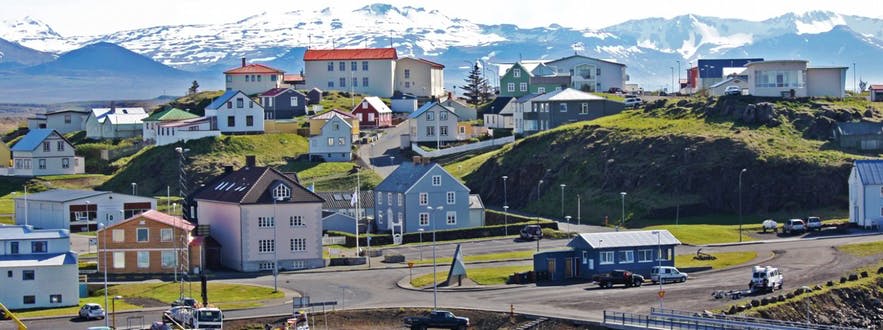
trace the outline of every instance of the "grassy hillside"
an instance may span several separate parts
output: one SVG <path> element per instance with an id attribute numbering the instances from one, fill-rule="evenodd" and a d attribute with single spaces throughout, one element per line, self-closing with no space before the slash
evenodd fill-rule
<path id="1" fill-rule="evenodd" d="M 603 223 L 606 215 L 611 223 L 618 221 L 623 207 L 620 192 L 626 192 L 625 203 L 626 219 L 673 218 L 677 208 L 681 216 L 738 213 L 739 172 L 744 168 L 748 170 L 742 175 L 743 209 L 746 214 L 786 213 L 795 216 L 806 216 L 805 212 L 822 208 L 845 209 L 847 197 L 846 182 L 853 159 L 870 156 L 838 150 L 836 144 L 825 140 L 833 122 L 861 118 L 878 121 L 882 116 L 875 106 L 859 99 L 786 101 L 748 97 L 737 97 L 710 101 L 699 99 L 654 103 L 643 109 L 629 111 L 587 122 L 574 123 L 531 136 L 510 146 L 446 167 L 461 176 L 473 192 L 480 193 L 488 205 L 503 205 L 504 191 L 501 175 L 508 175 L 508 200 L 510 206 L 557 218 L 562 216 L 562 196 L 560 184 L 564 184 L 564 214 L 577 217 L 577 195 L 581 198 L 582 222 Z"/>

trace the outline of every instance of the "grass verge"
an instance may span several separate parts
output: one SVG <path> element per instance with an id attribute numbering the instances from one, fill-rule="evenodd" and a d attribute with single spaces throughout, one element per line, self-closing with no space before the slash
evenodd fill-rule
<path id="1" fill-rule="evenodd" d="M 725 268 L 746 263 L 756 258 L 758 253 L 754 251 L 738 251 L 736 252 L 727 252 L 713 253 L 712 255 L 717 258 L 713 260 L 699 260 L 693 259 L 694 254 L 684 254 L 675 256 L 675 265 L 680 268 L 701 267 L 710 267 L 713 269 L 718 269 Z"/>
<path id="2" fill-rule="evenodd" d="M 469 255 L 464 256 L 464 261 L 468 263 L 471 262 L 494 261 L 520 259 L 526 259 L 530 258 L 534 255 L 535 251 L 531 250 L 526 251 L 515 251 L 496 253 Z M 452 262 L 452 257 L 436 258 L 438 264 L 443 264 Z M 425 259 L 423 260 L 411 260 L 416 264 L 432 264 L 432 259 Z"/>
<path id="3" fill-rule="evenodd" d="M 834 247 L 840 251 L 851 255 L 861 257 L 865 257 L 879 254 L 883 253 L 883 241 L 876 241 L 878 242 L 859 243 L 847 244 Z"/>
<path id="4" fill-rule="evenodd" d="M 533 265 L 525 265 L 521 266 L 512 266 L 492 267 L 467 269 L 468 278 L 480 285 L 494 285 L 505 284 L 508 278 L 512 273 L 519 272 L 524 272 L 532 269 Z M 411 285 L 418 288 L 427 286 L 432 284 L 434 274 L 430 273 L 416 277 L 411 280 Z M 436 273 L 439 283 L 447 279 L 448 271 Z"/>
<path id="5" fill-rule="evenodd" d="M 688 225 L 682 224 L 680 225 L 664 225 L 650 226 L 643 229 L 652 230 L 664 229 L 669 231 L 684 244 L 699 245 L 719 243 L 739 242 L 739 225 L 716 225 L 694 224 Z M 760 231 L 760 225 L 753 225 L 749 226 L 743 226 L 743 230 L 742 241 L 750 241 L 755 240 L 745 232 L 756 231 Z"/>

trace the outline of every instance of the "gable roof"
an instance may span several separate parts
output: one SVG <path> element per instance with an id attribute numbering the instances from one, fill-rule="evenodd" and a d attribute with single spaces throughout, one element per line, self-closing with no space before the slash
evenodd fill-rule
<path id="1" fill-rule="evenodd" d="M 324 199 L 323 209 L 350 209 L 356 207 L 351 204 L 351 199 L 354 192 L 350 191 L 345 191 L 341 192 L 317 192 L 316 194 Z M 362 208 L 374 208 L 374 192 L 369 190 L 365 191 L 361 191 L 359 195 L 359 203 Z"/>
<path id="2" fill-rule="evenodd" d="M 529 78 L 530 84 L 547 84 L 566 85 L 570 85 L 571 80 L 571 76 L 567 75 L 563 76 L 540 76 L 534 75 Z"/>
<path id="3" fill-rule="evenodd" d="M 224 74 L 259 74 L 263 73 L 274 74 L 280 74 L 285 72 L 265 65 L 252 63 L 225 71 Z"/>
<path id="4" fill-rule="evenodd" d="M 533 74 L 531 72 L 539 65 L 548 62 L 547 60 L 522 60 L 512 63 L 501 63 L 497 64 L 501 77 L 509 73 L 511 69 L 515 67 L 516 65 L 522 67 L 522 73 L 529 77 Z"/>
<path id="5" fill-rule="evenodd" d="M 60 253 L 36 254 L 5 255 L 0 256 L 0 267 L 4 268 L 13 267 L 40 267 L 76 264 L 77 260 L 77 254 L 74 252 L 64 252 Z"/>
<path id="6" fill-rule="evenodd" d="M 146 219 L 162 223 L 189 232 L 195 228 L 195 225 L 185 219 L 154 210 L 149 210 L 139 214 L 137 214 L 123 221 L 118 222 L 104 228 L 104 230 L 120 226 L 131 221 L 138 221 L 141 219 Z"/>
<path id="7" fill-rule="evenodd" d="M 427 102 L 421 107 L 409 115 L 409 118 L 416 118 L 435 106 L 438 106 L 445 110 L 446 110 L 456 116 L 458 117 L 460 116 L 456 114 L 456 112 L 449 108 L 445 106 L 435 102 Z"/>
<path id="8" fill-rule="evenodd" d="M 412 186 L 431 169 L 438 164 L 417 164 L 410 162 L 402 162 L 391 174 L 375 187 L 375 191 L 382 191 L 387 192 L 391 191 L 398 192 L 405 192 Z"/>
<path id="9" fill-rule="evenodd" d="M 126 124 L 136 124 L 141 123 L 144 118 L 148 117 L 148 115 L 144 108 L 138 107 L 132 107 L 128 108 L 124 107 L 120 108 L 115 107 L 113 108 L 92 108 L 92 115 L 96 118 L 97 122 L 102 124 L 108 122 L 115 125 Z"/>
<path id="10" fill-rule="evenodd" d="M 331 113 L 331 114 L 325 121 L 324 119 L 324 123 L 322 126 L 323 130 L 325 126 L 331 127 L 327 125 L 329 125 L 333 122 L 338 121 L 342 122 L 344 125 L 350 129 L 352 129 L 352 125 L 348 119 L 335 112 L 336 113 Z"/>
<path id="11" fill-rule="evenodd" d="M 311 120 L 330 120 L 335 116 L 339 116 L 345 119 L 351 119 L 356 117 L 349 113 L 344 112 L 337 109 L 333 109 L 329 111 L 309 118 Z"/>
<path id="12" fill-rule="evenodd" d="M 196 118 L 200 117 L 184 110 L 176 108 L 172 108 L 154 112 L 147 117 L 141 121 L 172 121 L 183 120 Z"/>
<path id="13" fill-rule="evenodd" d="M 229 99 L 233 98 L 233 97 L 238 94 L 242 92 L 238 90 L 227 90 L 225 93 L 218 97 L 205 108 L 208 109 L 217 109 L 224 105 Z"/>
<path id="14" fill-rule="evenodd" d="M 197 199 L 240 204 L 272 204 L 274 201 L 271 195 L 270 187 L 278 183 L 283 183 L 291 189 L 291 199 L 278 203 L 322 203 L 323 199 L 311 191 L 302 186 L 294 178 L 271 167 L 251 167 L 247 166 L 229 173 L 223 174 L 211 181 L 211 183 L 195 193 L 193 199 Z"/>
<path id="15" fill-rule="evenodd" d="M 84 109 L 62 109 L 60 110 L 50 111 L 45 114 L 46 116 L 59 114 L 72 112 L 75 113 L 84 114 L 88 115 L 91 111 Z"/>
<path id="16" fill-rule="evenodd" d="M 288 83 L 303 83 L 305 82 L 305 78 L 300 74 L 285 74 L 283 77 L 283 82 Z"/>
<path id="17" fill-rule="evenodd" d="M 854 166 L 863 185 L 883 185 L 883 160 L 855 160 Z"/>
<path id="18" fill-rule="evenodd" d="M 444 65 L 424 59 L 420 58 L 408 57 L 404 57 L 398 60 L 411 60 L 429 65 L 433 68 L 444 69 L 445 67 Z"/>
<path id="19" fill-rule="evenodd" d="M 111 193 L 105 191 L 83 190 L 57 189 L 50 190 L 36 193 L 28 193 L 27 200 L 32 201 L 61 202 L 66 202 L 85 198 L 89 198 Z M 24 195 L 20 197 L 16 197 L 15 199 L 24 199 Z"/>
<path id="20" fill-rule="evenodd" d="M 568 247 L 576 247 L 578 240 L 584 242 L 593 249 L 600 249 L 624 247 L 654 246 L 661 245 L 679 245 L 682 243 L 667 230 L 645 230 L 643 231 L 627 231 L 594 233 L 583 233 L 576 237 L 567 244 Z M 658 238 L 654 232 L 660 233 Z"/>
<path id="21" fill-rule="evenodd" d="M 197 117 L 195 118 L 163 122 L 160 123 L 159 126 L 168 128 L 175 127 L 180 127 L 198 125 L 202 123 L 211 123 L 211 117 Z"/>
<path id="22" fill-rule="evenodd" d="M 491 103 L 487 105 L 483 109 L 483 114 L 498 114 L 516 98 L 509 96 L 497 96 Z"/>
<path id="23" fill-rule="evenodd" d="M 375 110 L 379 113 L 392 113 L 392 111 L 379 97 L 373 96 L 363 97 L 363 101 L 359 103 L 353 111 L 357 110 L 361 106 L 362 102 L 367 102 Z"/>
<path id="24" fill-rule="evenodd" d="M 305 61 L 340 60 L 385 60 L 383 59 L 394 60 L 398 59 L 397 53 L 395 48 L 360 48 L 358 49 L 327 49 L 323 50 L 317 49 L 308 49 L 305 53 L 303 59 Z"/>
<path id="25" fill-rule="evenodd" d="M 31 130 L 21 139 L 13 146 L 9 149 L 12 151 L 32 151 L 39 147 L 44 140 L 54 133 L 61 137 L 65 139 L 53 129 L 47 129 L 37 129 Z"/>
<path id="26" fill-rule="evenodd" d="M 883 123 L 865 122 L 837 122 L 835 128 L 837 134 L 842 136 L 865 135 L 879 135 L 883 134 Z"/>
<path id="27" fill-rule="evenodd" d="M 531 100 L 536 97 L 541 95 L 543 94 L 537 93 L 530 93 L 532 94 L 527 94 L 520 97 L 516 99 L 516 102 L 519 103 L 524 103 Z"/>
<path id="28" fill-rule="evenodd" d="M 264 92 L 259 95 L 259 96 L 264 97 L 275 97 L 283 94 L 289 91 L 299 94 L 302 96 L 306 96 L 304 94 L 290 88 L 280 87 L 282 88 L 274 88 Z"/>
<path id="29" fill-rule="evenodd" d="M 535 97 L 532 101 L 572 101 L 595 100 L 605 100 L 605 98 L 596 95 L 571 88 L 568 88 L 560 90 L 551 92 Z"/>

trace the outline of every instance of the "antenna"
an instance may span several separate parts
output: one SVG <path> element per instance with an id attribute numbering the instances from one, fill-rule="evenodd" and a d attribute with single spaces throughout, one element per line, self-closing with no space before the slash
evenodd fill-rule
<path id="1" fill-rule="evenodd" d="M 310 49 L 311 47 L 311 37 L 312 37 L 310 33 L 308 36 L 308 42 L 307 49 Z"/>
<path id="2" fill-rule="evenodd" d="M 389 41 L 390 47 L 391 48 L 395 47 L 393 46 L 392 33 L 395 31 L 391 29 L 390 28 L 388 37 Z"/>

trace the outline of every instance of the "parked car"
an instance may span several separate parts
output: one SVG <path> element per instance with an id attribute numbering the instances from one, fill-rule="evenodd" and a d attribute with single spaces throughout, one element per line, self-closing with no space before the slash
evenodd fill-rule
<path id="1" fill-rule="evenodd" d="M 621 93 L 622 91 L 622 89 L 618 87 L 610 87 L 607 92 L 612 94 Z"/>
<path id="2" fill-rule="evenodd" d="M 767 219 L 762 222 L 762 231 L 765 232 L 768 230 L 772 230 L 774 232 L 778 232 L 778 226 L 777 222 L 771 219 Z"/>
<path id="3" fill-rule="evenodd" d="M 526 225 L 521 229 L 520 234 L 520 238 L 527 240 L 535 240 L 542 239 L 543 236 L 542 229 L 539 225 Z"/>
<path id="4" fill-rule="evenodd" d="M 181 297 L 171 303 L 171 307 L 183 306 L 192 307 L 196 307 L 197 303 L 197 300 L 193 298 L 187 297 Z"/>
<path id="5" fill-rule="evenodd" d="M 468 317 L 459 317 L 448 311 L 440 310 L 434 310 L 427 316 L 404 317 L 404 324 L 412 329 L 443 328 L 463 330 L 467 328 L 471 325 Z"/>
<path id="6" fill-rule="evenodd" d="M 777 268 L 769 266 L 762 267 L 760 266 L 754 266 L 752 273 L 751 281 L 749 283 L 749 289 L 754 292 L 765 291 L 771 292 L 777 289 L 782 289 L 784 281 L 783 275 Z"/>
<path id="7" fill-rule="evenodd" d="M 727 86 L 724 91 L 724 95 L 740 95 L 742 94 L 742 90 L 739 86 L 733 85 L 729 86 Z"/>
<path id="8" fill-rule="evenodd" d="M 791 219 L 786 221 L 783 227 L 783 233 L 787 234 L 802 233 L 806 231 L 806 226 L 803 220 L 799 219 Z"/>
<path id="9" fill-rule="evenodd" d="M 105 318 L 105 312 L 100 304 L 94 303 L 88 303 L 83 305 L 80 309 L 78 313 L 79 317 L 85 319 L 89 320 L 94 319 L 101 319 Z"/>
<path id="10" fill-rule="evenodd" d="M 651 270 L 651 281 L 655 284 L 660 282 L 664 283 L 669 282 L 684 282 L 688 279 L 688 274 L 680 272 L 677 268 L 670 266 L 654 266 Z"/>
<path id="11" fill-rule="evenodd" d="M 624 100 L 624 104 L 626 108 L 635 108 L 641 105 L 643 102 L 641 99 L 635 96 L 627 96 Z"/>
<path id="12" fill-rule="evenodd" d="M 608 273 L 600 274 L 595 274 L 592 279 L 601 287 L 609 288 L 616 284 L 622 284 L 626 287 L 633 287 L 631 286 L 639 287 L 643 284 L 644 278 L 642 275 L 633 273 L 626 270 L 615 270 Z"/>
<path id="13" fill-rule="evenodd" d="M 822 223 L 819 217 L 813 216 L 811 216 L 807 218 L 806 225 L 805 227 L 806 231 L 820 231 L 822 227 Z"/>

